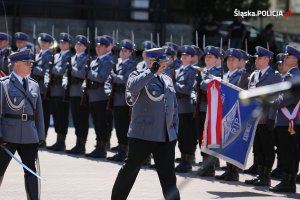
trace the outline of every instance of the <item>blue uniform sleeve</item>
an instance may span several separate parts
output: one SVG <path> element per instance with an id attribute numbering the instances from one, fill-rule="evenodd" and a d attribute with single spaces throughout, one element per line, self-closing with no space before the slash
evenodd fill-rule
<path id="1" fill-rule="evenodd" d="M 101 83 L 105 83 L 106 80 L 110 74 L 112 69 L 112 63 L 107 59 L 102 59 L 99 64 L 97 69 L 95 70 L 90 70 L 88 74 L 88 78 L 93 81 L 96 81 Z"/>
<path id="2" fill-rule="evenodd" d="M 37 65 L 33 67 L 32 72 L 33 70 L 33 74 L 41 76 L 44 76 L 47 69 L 48 69 L 50 60 L 51 60 L 51 54 L 50 52 L 48 53 L 44 53 L 42 56 L 41 60 L 37 62 Z"/>
<path id="3" fill-rule="evenodd" d="M 126 84 L 127 80 L 128 80 L 129 74 L 133 72 L 135 68 L 134 63 L 132 62 L 125 66 L 126 68 L 126 72 L 122 75 L 117 74 L 113 76 L 113 82 L 115 83 L 122 84 Z"/>
<path id="4" fill-rule="evenodd" d="M 38 97 L 36 106 L 35 115 L 35 122 L 37 129 L 39 140 L 45 140 L 45 130 L 44 123 L 43 118 L 44 120 L 43 111 L 42 102 L 40 92 L 38 92 Z"/>
<path id="5" fill-rule="evenodd" d="M 184 77 L 184 82 L 175 82 L 174 87 L 176 91 L 177 92 L 182 93 L 188 95 L 190 95 L 194 87 L 195 80 L 196 74 L 195 70 L 188 70 L 186 75 Z"/>
<path id="6" fill-rule="evenodd" d="M 155 77 L 153 73 L 149 70 L 151 69 L 148 69 L 141 72 L 137 71 L 132 72 L 129 76 L 127 83 L 127 88 L 130 93 L 134 94 L 138 94 L 149 82 L 149 81 Z"/>
<path id="7" fill-rule="evenodd" d="M 78 78 L 85 79 L 86 75 L 87 69 L 88 56 L 86 56 L 84 57 L 78 61 L 77 62 L 76 66 L 72 66 L 72 70 L 71 75 Z"/>

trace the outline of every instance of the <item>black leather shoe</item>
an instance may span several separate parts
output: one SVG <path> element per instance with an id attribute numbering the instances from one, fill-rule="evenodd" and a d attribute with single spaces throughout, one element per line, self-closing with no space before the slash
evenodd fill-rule
<path id="1" fill-rule="evenodd" d="M 258 174 L 257 171 L 257 165 L 255 164 L 253 164 L 250 168 L 243 171 L 243 172 L 247 174 L 254 175 Z"/>
<path id="2" fill-rule="evenodd" d="M 247 180 L 245 180 L 245 184 L 252 185 L 253 185 L 259 181 L 259 178 L 258 177 L 253 179 Z"/>
<path id="3" fill-rule="evenodd" d="M 175 171 L 181 173 L 186 173 L 192 170 L 192 166 L 188 163 L 183 161 L 181 162 L 176 166 Z"/>
<path id="4" fill-rule="evenodd" d="M 114 155 L 115 156 L 109 157 L 107 159 L 107 160 L 119 162 L 124 162 L 127 156 L 123 154 L 118 153 Z"/>

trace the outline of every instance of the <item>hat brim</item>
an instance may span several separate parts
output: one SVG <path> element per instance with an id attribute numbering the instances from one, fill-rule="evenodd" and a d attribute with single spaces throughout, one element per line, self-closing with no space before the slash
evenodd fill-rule
<path id="1" fill-rule="evenodd" d="M 159 61 L 160 62 L 165 62 L 169 61 L 169 58 L 165 56 L 164 58 L 160 58 Z"/>
<path id="2" fill-rule="evenodd" d="M 213 55 L 217 57 L 218 58 L 222 56 L 218 55 L 217 55 L 213 53 L 212 53 L 209 52 L 204 55 Z"/>
<path id="3" fill-rule="evenodd" d="M 20 60 L 18 61 L 27 62 L 34 63 L 36 61 L 32 60 Z"/>
<path id="4" fill-rule="evenodd" d="M 160 63 L 161 62 L 165 62 L 169 61 L 169 58 L 166 56 L 162 57 L 161 57 L 157 60 L 157 58 L 149 57 L 147 58 L 154 61 L 157 61 Z"/>

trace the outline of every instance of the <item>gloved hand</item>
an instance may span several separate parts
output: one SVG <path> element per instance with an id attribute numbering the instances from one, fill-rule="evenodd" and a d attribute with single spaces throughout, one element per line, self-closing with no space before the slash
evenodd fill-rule
<path id="1" fill-rule="evenodd" d="M 112 69 L 111 74 L 111 75 L 113 78 L 117 76 L 117 75 Z"/>
<path id="2" fill-rule="evenodd" d="M 40 140 L 39 143 L 39 148 L 44 148 L 46 145 L 46 141 L 44 140 Z"/>
<path id="3" fill-rule="evenodd" d="M 66 84 L 62 84 L 62 87 L 65 89 L 63 90 L 67 90 L 68 85 Z"/>
<path id="4" fill-rule="evenodd" d="M 268 131 L 273 132 L 274 130 L 275 124 L 275 120 L 269 119 L 268 120 L 268 125 L 267 123 L 268 129 Z"/>
<path id="5" fill-rule="evenodd" d="M 46 88 L 48 88 L 49 82 L 44 82 L 45 89 Z"/>
<path id="6" fill-rule="evenodd" d="M 3 139 L 3 137 L 0 137 L 0 144 L 4 146 L 5 144 L 6 146 L 6 143 Z"/>
<path id="7" fill-rule="evenodd" d="M 160 66 L 158 62 L 153 62 L 152 67 L 151 65 L 150 71 L 154 74 L 157 72 Z"/>

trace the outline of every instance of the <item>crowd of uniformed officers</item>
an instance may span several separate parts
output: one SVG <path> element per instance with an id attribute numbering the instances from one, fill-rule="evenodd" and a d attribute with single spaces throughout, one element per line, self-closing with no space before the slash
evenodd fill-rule
<path id="1" fill-rule="evenodd" d="M 38 39 L 38 45 L 34 48 L 34 60 L 30 77 L 38 83 L 44 117 L 45 134 L 47 135 L 51 115 L 53 116 L 55 133 L 57 133 L 57 141 L 51 146 L 46 146 L 46 139 L 41 137 L 40 146 L 55 151 L 65 151 L 70 154 L 84 154 L 89 157 L 98 158 L 106 158 L 110 143 L 113 121 L 119 145 L 113 149 L 118 151 L 114 156 L 106 159 L 123 162 L 127 158 L 128 152 L 128 131 L 137 126 L 148 125 L 152 123 L 152 119 L 144 118 L 130 123 L 131 111 L 128 100 L 125 96 L 126 86 L 131 73 L 135 71 L 140 73 L 154 66 L 146 52 L 158 46 L 150 40 L 142 43 L 142 61 L 138 63 L 135 54 L 135 44 L 130 39 L 124 39 L 116 45 L 116 41 L 109 35 L 95 36 L 95 56 L 90 56 L 91 48 L 89 39 L 83 35 L 77 35 L 74 39 L 67 33 L 60 33 L 57 39 L 59 47 L 53 47 L 54 38 L 46 33 L 40 33 Z M 192 170 L 192 166 L 195 162 L 195 153 L 197 146 L 201 144 L 207 108 L 206 90 L 208 82 L 213 76 L 220 77 L 225 81 L 246 90 L 289 80 L 300 75 L 298 64 L 300 57 L 300 51 L 291 46 L 286 46 L 285 52 L 281 53 L 276 56 L 268 49 L 258 46 L 254 57 L 241 49 L 229 48 L 225 51 L 219 47 L 211 46 L 204 47 L 203 52 L 197 45 L 185 45 L 181 47 L 172 42 L 166 42 L 163 48 L 167 58 L 167 66 L 163 73 L 169 76 L 176 94 L 179 120 L 173 123 L 178 123 L 177 144 L 182 156 L 175 160 L 180 163 L 175 167 L 175 172 L 186 173 Z M 257 127 L 253 147 L 254 165 L 243 172 L 258 175 L 253 179 L 244 182 L 257 186 L 271 186 L 271 177 L 280 179 L 281 183 L 269 189 L 275 192 L 296 192 L 296 181 L 300 183 L 300 176 L 298 175 L 300 142 L 299 131 L 300 119 L 298 115 L 294 116 L 288 115 L 298 108 L 299 96 L 280 95 L 272 101 L 262 115 Z M 218 158 L 202 153 L 203 159 L 202 165 L 197 173 L 201 176 L 213 176 L 217 179 L 228 181 L 238 181 L 240 170 L 232 164 L 227 163 L 224 174 L 215 177 L 215 168 L 219 163 Z M 13 53 L 9 46 L 10 36 L 5 33 L 0 33 L 0 76 L 12 74 L 12 63 L 8 57 Z M 75 146 L 71 149 L 66 150 L 65 141 L 68 131 L 68 118 L 70 108 L 77 138 Z M 92 152 L 86 153 L 85 146 L 88 134 L 90 113 L 96 134 L 96 143 L 95 148 Z M 28 47 L 29 35 L 19 32 L 14 34 L 16 52 L 20 52 L 33 47 Z M 150 102 L 160 100 L 160 93 L 150 81 L 145 87 Z M 137 111 L 141 113 L 155 112 L 144 107 Z M 277 168 L 272 172 L 272 168 L 277 154 Z M 0 174 L 0 185 L 4 175 Z M 149 164 L 149 159 L 145 159 L 145 164 Z M 3 134 L 2 143 L 6 139 Z"/>

